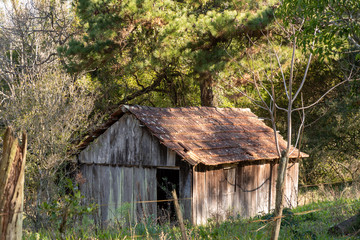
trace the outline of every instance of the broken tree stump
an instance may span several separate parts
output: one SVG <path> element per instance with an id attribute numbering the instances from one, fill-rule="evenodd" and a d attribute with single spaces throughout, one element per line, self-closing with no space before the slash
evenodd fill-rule
<path id="1" fill-rule="evenodd" d="M 360 223 L 360 214 L 356 214 L 358 215 L 353 216 L 346 220 L 332 227 L 328 230 L 328 233 L 334 235 L 346 235 L 353 234 L 358 232 L 360 228 L 359 229 Z"/>
<path id="2" fill-rule="evenodd" d="M 0 239 L 5 240 L 22 239 L 23 201 L 24 196 L 23 192 L 24 186 L 24 174 L 27 143 L 27 137 L 24 132 L 22 136 L 22 144 L 20 147 L 17 139 L 14 135 L 12 130 L 9 126 L 6 130 L 3 141 L 3 150 L 0 162 Z"/>

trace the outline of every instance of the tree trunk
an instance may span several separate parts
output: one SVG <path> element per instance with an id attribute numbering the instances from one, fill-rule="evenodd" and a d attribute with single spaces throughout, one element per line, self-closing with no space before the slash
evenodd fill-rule
<path id="1" fill-rule="evenodd" d="M 283 208 L 284 190 L 284 185 L 288 160 L 287 152 L 283 151 L 280 159 L 278 169 L 278 173 L 276 185 L 276 198 L 275 202 L 274 219 L 271 240 L 277 240 L 279 236 L 282 217 Z"/>
<path id="2" fill-rule="evenodd" d="M 205 71 L 200 73 L 199 81 L 200 81 L 201 101 L 201 105 L 204 106 L 212 107 L 216 107 L 219 105 L 218 104 L 214 90 L 216 85 L 216 84 L 210 72 L 209 71 Z"/>
<path id="3" fill-rule="evenodd" d="M 5 240 L 22 239 L 23 202 L 24 174 L 27 143 L 27 139 L 26 134 L 23 134 L 22 139 L 22 146 L 19 146 L 18 140 L 14 136 L 11 128 L 8 126 L 4 137 L 2 158 L 0 164 L 0 239 Z"/>

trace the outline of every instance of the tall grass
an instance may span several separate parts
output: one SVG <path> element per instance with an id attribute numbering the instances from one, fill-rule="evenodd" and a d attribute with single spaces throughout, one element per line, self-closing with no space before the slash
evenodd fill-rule
<path id="1" fill-rule="evenodd" d="M 302 191 L 299 197 L 300 201 L 306 200 L 307 204 L 301 205 L 292 210 L 286 210 L 281 229 L 280 239 L 358 239 L 358 236 L 333 236 L 328 234 L 328 229 L 332 226 L 359 212 L 360 206 L 359 191 L 359 184 L 355 184 L 351 186 L 332 187 L 319 187 L 316 189 L 312 188 L 307 191 Z M 133 225 L 116 224 L 110 225 L 105 229 L 101 229 L 95 226 L 92 220 L 85 217 L 71 228 L 65 235 L 61 236 L 56 229 L 45 229 L 35 232 L 30 229 L 25 229 L 24 234 L 24 239 L 42 239 L 46 240 L 55 239 L 65 239 L 69 240 L 80 239 L 110 239 L 181 239 L 180 229 L 176 225 L 168 222 L 161 225 L 157 224 L 156 219 L 151 217 Z M 187 235 L 192 239 L 268 239 L 270 235 L 270 223 L 271 215 L 258 216 L 251 219 L 230 218 L 223 222 L 217 222 L 211 218 L 206 225 L 194 226 L 187 224 Z"/>

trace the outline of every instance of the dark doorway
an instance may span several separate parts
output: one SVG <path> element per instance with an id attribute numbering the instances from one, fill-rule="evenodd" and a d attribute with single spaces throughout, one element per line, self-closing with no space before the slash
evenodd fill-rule
<path id="1" fill-rule="evenodd" d="M 171 192 L 174 188 L 179 197 L 179 169 L 173 169 L 157 168 L 157 199 L 162 200 L 173 199 Z M 157 203 L 158 223 L 164 223 L 176 221 L 176 218 L 174 204 L 172 201 L 163 201 Z"/>

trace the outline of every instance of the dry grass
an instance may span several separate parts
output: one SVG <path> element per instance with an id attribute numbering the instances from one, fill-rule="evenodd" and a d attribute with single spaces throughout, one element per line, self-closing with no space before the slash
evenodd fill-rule
<path id="1" fill-rule="evenodd" d="M 360 199 L 360 182 L 353 182 L 351 183 L 340 184 L 330 185 L 322 185 L 306 187 L 301 187 L 300 192 L 298 198 L 298 205 L 300 206 L 316 202 L 329 201 L 335 201 L 341 199 Z"/>

